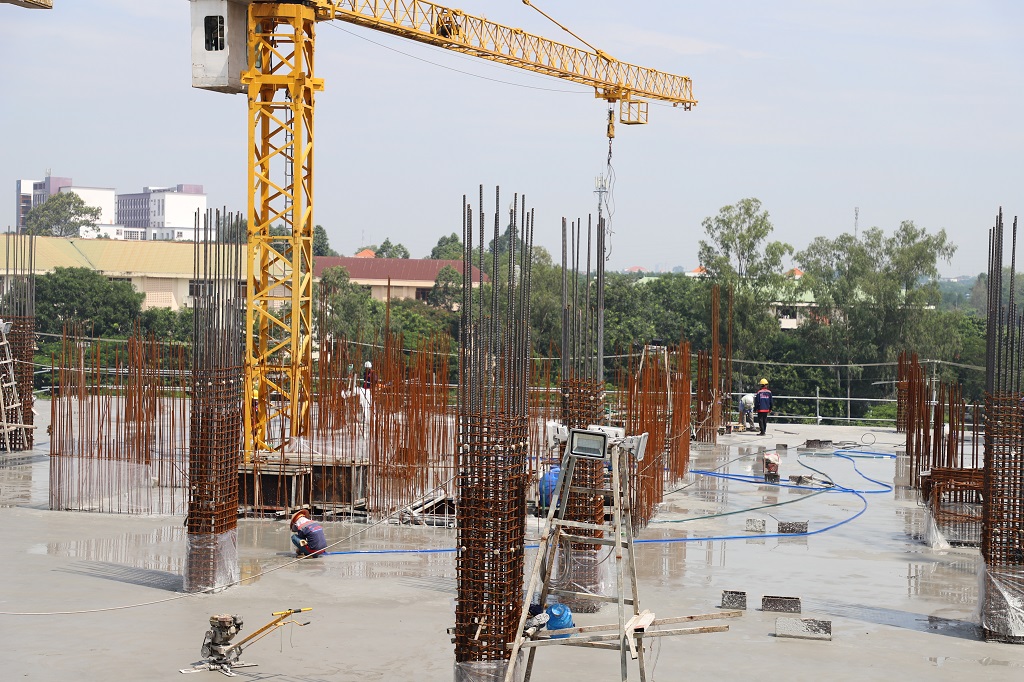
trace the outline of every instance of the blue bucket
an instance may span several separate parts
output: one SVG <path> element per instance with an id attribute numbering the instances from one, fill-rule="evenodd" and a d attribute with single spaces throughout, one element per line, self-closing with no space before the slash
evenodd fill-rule
<path id="1" fill-rule="evenodd" d="M 545 609 L 550 617 L 545 627 L 549 630 L 557 630 L 575 627 L 571 610 L 565 604 L 554 604 Z M 568 634 L 553 635 L 551 639 L 570 637 L 569 633 Z"/>
<path id="2" fill-rule="evenodd" d="M 540 479 L 538 487 L 540 507 L 545 508 L 549 507 L 551 501 L 551 497 L 557 484 L 557 481 L 561 471 L 560 466 L 556 464 Z"/>

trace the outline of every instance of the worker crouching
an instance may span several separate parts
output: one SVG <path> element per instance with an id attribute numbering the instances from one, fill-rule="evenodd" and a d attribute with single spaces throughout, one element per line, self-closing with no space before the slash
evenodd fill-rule
<path id="1" fill-rule="evenodd" d="M 322 556 L 327 545 L 323 527 L 309 517 L 309 512 L 303 509 L 296 512 L 291 519 L 291 529 L 294 533 L 291 538 L 297 557 L 308 556 Z"/>

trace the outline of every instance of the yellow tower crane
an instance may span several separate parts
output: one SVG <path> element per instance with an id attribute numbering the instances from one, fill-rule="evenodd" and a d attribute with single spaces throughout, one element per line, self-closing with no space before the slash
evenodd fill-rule
<path id="1" fill-rule="evenodd" d="M 694 104 L 691 79 L 619 61 L 599 50 L 574 47 L 423 0 L 365 0 L 281 2 L 254 0 L 191 0 L 193 86 L 248 95 L 248 265 L 244 434 L 245 461 L 287 448 L 293 439 L 307 435 L 310 429 L 314 174 L 313 170 L 315 93 L 323 88 L 323 80 L 315 76 L 315 26 L 320 21 L 339 20 L 595 88 L 595 97 L 619 104 L 619 119 L 624 124 L 647 123 L 648 100 L 659 100 L 688 109 Z M 286 227 L 287 237 L 270 233 L 273 224 Z"/>

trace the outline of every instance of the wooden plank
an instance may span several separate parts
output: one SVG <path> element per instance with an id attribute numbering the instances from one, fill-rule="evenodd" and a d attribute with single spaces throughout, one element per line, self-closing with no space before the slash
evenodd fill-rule
<path id="1" fill-rule="evenodd" d="M 743 610 L 724 610 L 720 612 L 677 617 L 672 617 L 661 619 L 655 619 L 652 624 L 654 626 L 673 624 L 687 622 L 741 617 L 743 614 Z"/>
<path id="2" fill-rule="evenodd" d="M 618 598 L 614 596 L 608 596 L 585 593 L 562 589 L 554 588 L 549 590 L 549 594 L 574 597 L 609 603 L 618 603 Z M 627 598 L 623 601 L 627 605 L 633 605 L 633 599 Z"/>
<path id="3" fill-rule="evenodd" d="M 563 537 L 577 544 L 597 544 L 609 546 L 627 547 L 627 544 L 621 540 L 617 541 L 612 538 L 593 538 L 574 535 L 563 533 Z"/>
<path id="4" fill-rule="evenodd" d="M 556 639 L 549 636 L 534 640 L 527 640 L 522 643 L 522 648 L 544 647 L 557 645 L 574 646 L 580 646 L 596 642 L 612 642 L 620 639 L 620 635 L 616 633 L 566 637 Z M 645 632 L 635 632 L 634 637 L 639 638 L 663 637 L 729 631 L 729 625 L 716 625 Z M 511 648 L 514 644 L 510 643 L 506 647 Z M 552 631 L 557 633 L 562 631 Z"/>
<path id="5" fill-rule="evenodd" d="M 725 632 L 730 629 L 730 625 L 716 625 L 714 626 L 703 626 L 691 628 L 684 628 L 664 630 L 638 632 L 634 633 L 637 638 L 666 637 L 670 636 L 698 634 L 717 632 Z"/>
<path id="6" fill-rule="evenodd" d="M 613 529 L 607 525 L 559 519 L 555 519 L 552 523 L 563 527 L 610 532 Z"/>

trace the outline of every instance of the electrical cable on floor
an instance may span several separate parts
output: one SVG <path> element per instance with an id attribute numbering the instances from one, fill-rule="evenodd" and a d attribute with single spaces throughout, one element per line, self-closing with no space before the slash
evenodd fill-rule
<path id="1" fill-rule="evenodd" d="M 648 524 L 663 523 L 680 523 L 692 521 L 710 519 L 727 516 L 751 512 L 795 503 L 803 501 L 829 491 L 823 488 L 804 496 L 798 498 L 776 503 L 763 505 L 742 509 L 732 511 L 674 520 L 652 520 Z"/>

